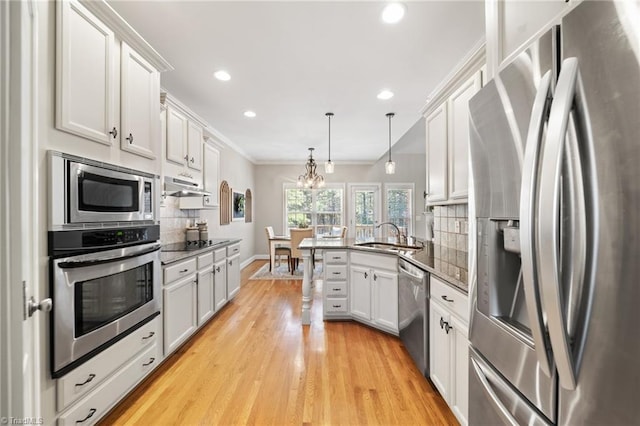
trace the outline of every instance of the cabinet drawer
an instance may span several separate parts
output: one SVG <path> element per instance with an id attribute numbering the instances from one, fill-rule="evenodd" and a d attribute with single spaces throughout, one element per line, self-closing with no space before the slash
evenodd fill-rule
<path id="1" fill-rule="evenodd" d="M 214 262 L 214 254 L 213 252 L 209 252 L 209 253 L 198 256 L 197 261 L 197 265 L 198 269 L 203 269 L 203 268 L 213 264 Z"/>
<path id="2" fill-rule="evenodd" d="M 327 265 L 325 268 L 325 278 L 327 281 L 340 280 L 347 280 L 347 265 Z"/>
<path id="3" fill-rule="evenodd" d="M 348 303 L 346 298 L 328 298 L 324 300 L 325 313 L 346 313 L 348 309 Z"/>
<path id="4" fill-rule="evenodd" d="M 174 265 L 168 266 L 164 268 L 164 283 L 165 285 L 196 272 L 196 258 L 190 258 L 189 260 L 183 261 Z"/>
<path id="5" fill-rule="evenodd" d="M 217 262 L 218 262 L 225 259 L 226 257 L 226 248 L 220 248 L 222 249 L 215 250 L 213 254 L 214 256 L 214 261 Z"/>
<path id="6" fill-rule="evenodd" d="M 397 272 L 397 256 L 394 254 L 375 254 L 352 251 L 350 260 L 352 264 L 356 264 L 369 267 L 378 270 L 385 269 L 391 271 Z"/>
<path id="7" fill-rule="evenodd" d="M 68 425 L 72 426 L 76 426 L 80 424 L 84 426 L 94 424 L 110 410 L 134 385 L 154 368 L 159 362 L 157 345 L 153 345 L 136 357 L 129 363 L 125 365 L 70 410 L 59 417 L 58 421 L 58 425 L 64 426 Z"/>
<path id="8" fill-rule="evenodd" d="M 326 250 L 323 255 L 323 259 L 326 264 L 347 264 L 347 251 L 340 251 Z"/>
<path id="9" fill-rule="evenodd" d="M 156 343 L 160 329 L 161 317 L 157 317 L 131 334 L 56 381 L 57 405 L 58 412 L 62 410 L 94 388 L 113 372 L 118 369 L 138 352 L 149 345 Z"/>
<path id="10" fill-rule="evenodd" d="M 229 257 L 240 253 L 240 244 L 238 243 L 236 244 L 234 244 L 227 247 L 227 257 Z"/>
<path id="11" fill-rule="evenodd" d="M 467 323 L 468 321 L 469 310 L 468 305 L 468 296 L 454 289 L 443 281 L 432 275 L 431 274 L 430 289 L 430 296 L 432 301 L 436 302 L 458 316 Z"/>
<path id="12" fill-rule="evenodd" d="M 343 282 L 330 282 L 324 283 L 324 292 L 326 297 L 337 297 L 342 296 L 347 297 L 347 286 L 346 281 Z"/>

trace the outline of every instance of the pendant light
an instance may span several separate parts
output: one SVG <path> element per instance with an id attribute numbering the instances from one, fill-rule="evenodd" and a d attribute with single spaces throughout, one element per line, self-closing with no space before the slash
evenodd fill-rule
<path id="1" fill-rule="evenodd" d="M 388 160 L 385 164 L 385 170 L 386 174 L 394 174 L 395 172 L 395 162 L 392 161 L 391 156 L 391 120 L 393 116 L 394 118 L 395 113 L 387 113 L 386 116 L 388 117 L 389 121 L 389 141 Z"/>
<path id="2" fill-rule="evenodd" d="M 332 112 L 328 112 L 324 115 L 328 117 L 328 149 L 329 147 L 328 153 L 329 153 L 327 162 L 325 162 L 325 173 L 330 174 L 334 173 L 334 164 L 331 160 L 331 118 L 332 118 L 334 114 Z"/>
<path id="3" fill-rule="evenodd" d="M 299 175 L 297 182 L 297 186 L 312 189 L 324 187 L 325 183 L 324 181 L 324 177 L 316 172 L 317 164 L 313 158 L 313 154 L 314 148 L 308 148 L 309 152 L 309 158 L 305 166 L 305 175 Z"/>

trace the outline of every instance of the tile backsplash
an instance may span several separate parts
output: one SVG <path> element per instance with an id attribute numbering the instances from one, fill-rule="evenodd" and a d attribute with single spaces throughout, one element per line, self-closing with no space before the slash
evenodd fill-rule
<path id="1" fill-rule="evenodd" d="M 160 234 L 161 240 L 163 244 L 181 242 L 186 241 L 186 227 L 199 217 L 198 215 L 199 211 L 194 209 L 185 209 L 181 210 L 179 207 L 179 198 L 169 196 L 164 200 L 164 204 L 160 210 L 160 223 L 161 221 Z"/>
<path id="2" fill-rule="evenodd" d="M 448 271 L 448 275 L 463 282 L 467 282 L 468 266 L 467 260 L 468 254 L 468 208 L 467 204 L 457 204 L 459 205 L 437 206 L 434 207 L 434 221 L 433 225 L 434 233 L 434 260 L 436 269 L 444 271 Z"/>

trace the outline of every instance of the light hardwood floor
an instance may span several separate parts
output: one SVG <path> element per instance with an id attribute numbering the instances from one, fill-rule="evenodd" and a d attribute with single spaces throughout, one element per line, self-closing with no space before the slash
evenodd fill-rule
<path id="1" fill-rule="evenodd" d="M 242 271 L 242 287 L 236 298 L 219 313 L 104 419 L 101 424 L 255 424 L 259 425 L 314 424 L 347 425 L 381 424 L 424 425 L 457 424 L 456 419 L 442 398 L 419 372 L 398 338 L 353 322 L 322 322 L 320 285 L 316 286 L 311 326 L 300 326 L 301 281 L 265 280 L 248 280 L 251 275 L 265 262 L 256 261 Z"/>

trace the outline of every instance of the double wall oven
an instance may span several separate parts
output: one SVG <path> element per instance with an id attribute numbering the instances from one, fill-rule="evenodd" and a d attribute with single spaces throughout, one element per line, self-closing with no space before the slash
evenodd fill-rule
<path id="1" fill-rule="evenodd" d="M 160 313 L 161 270 L 160 261 L 159 225 L 157 221 L 158 176 L 51 151 L 49 155 L 50 181 L 50 214 L 49 231 L 50 283 L 53 306 L 51 326 L 51 370 L 53 378 L 60 377 L 151 320 Z"/>

